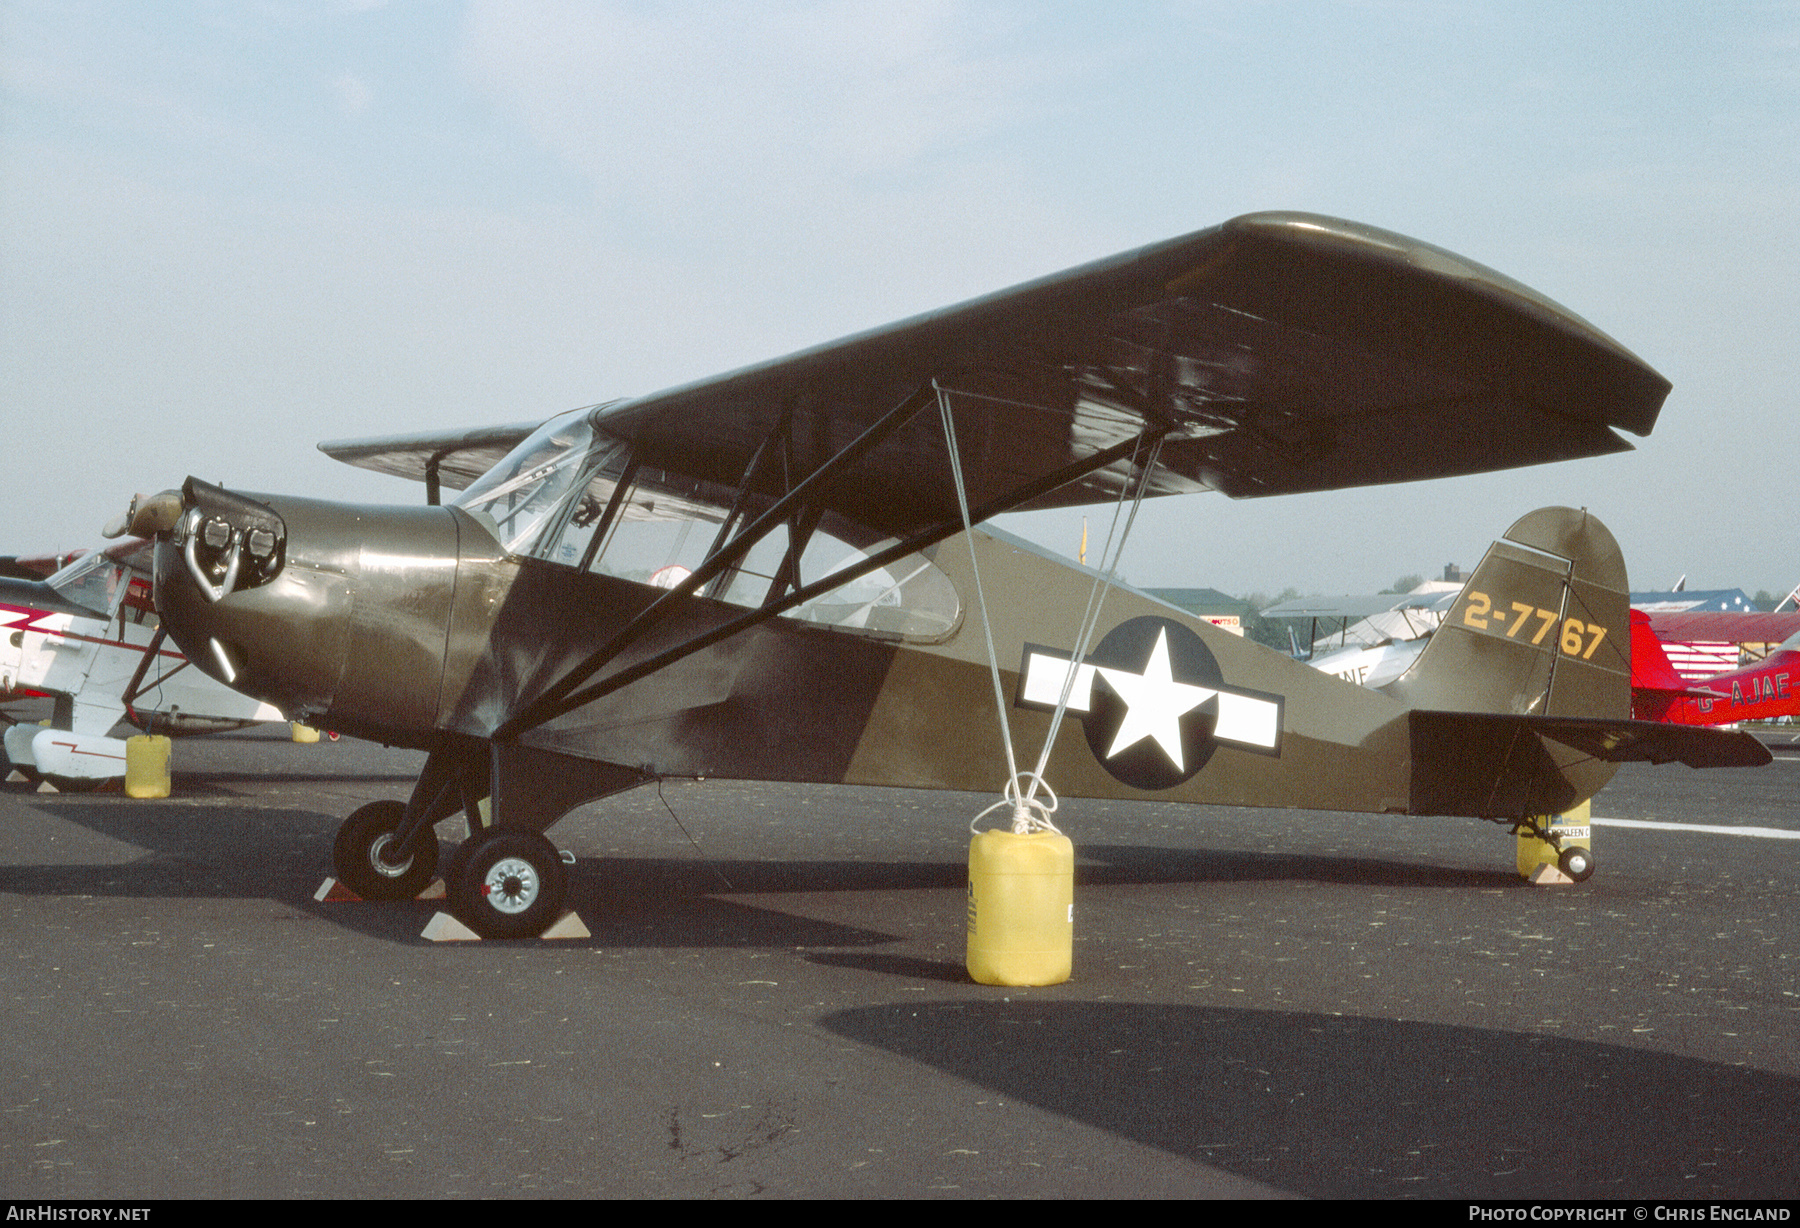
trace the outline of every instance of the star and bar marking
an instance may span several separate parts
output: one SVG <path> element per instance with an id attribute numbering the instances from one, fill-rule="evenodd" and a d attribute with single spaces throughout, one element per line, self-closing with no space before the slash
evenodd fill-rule
<path id="1" fill-rule="evenodd" d="M 1068 684 L 1067 711 L 1089 724 L 1089 740 L 1099 761 L 1114 775 L 1141 788 L 1168 788 L 1190 777 L 1209 758 L 1214 741 L 1265 754 L 1279 754 L 1283 697 L 1225 687 L 1211 653 L 1192 630 L 1167 618 L 1140 618 L 1118 625 L 1083 663 L 1074 666 L 1068 653 L 1035 645 L 1025 646 L 1016 705 L 1053 711 Z M 1123 704 L 1115 726 L 1104 709 L 1116 709 Z M 1131 767 L 1122 764 L 1121 755 L 1136 761 Z M 1108 703 L 1107 691 L 1118 698 Z"/>

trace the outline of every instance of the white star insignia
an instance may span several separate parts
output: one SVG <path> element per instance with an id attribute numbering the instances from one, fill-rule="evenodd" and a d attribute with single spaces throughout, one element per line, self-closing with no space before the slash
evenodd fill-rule
<path id="1" fill-rule="evenodd" d="M 1166 629 L 1162 630 L 1141 674 L 1101 666 L 1097 670 L 1123 699 L 1128 708 L 1106 757 L 1110 759 L 1146 738 L 1153 739 L 1178 771 L 1186 771 L 1181 739 L 1180 718 L 1219 693 L 1214 689 L 1174 681 L 1170 665 Z"/>

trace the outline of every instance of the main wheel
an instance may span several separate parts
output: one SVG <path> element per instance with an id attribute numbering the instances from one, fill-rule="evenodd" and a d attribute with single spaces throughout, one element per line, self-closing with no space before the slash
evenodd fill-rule
<path id="1" fill-rule="evenodd" d="M 554 845 L 540 833 L 514 829 L 492 828 L 472 835 L 456 856 L 457 870 L 453 881 L 445 882 L 451 911 L 483 939 L 531 938 L 543 932 L 559 915 L 568 889 L 565 868 Z"/>
<path id="2" fill-rule="evenodd" d="M 429 833 L 411 857 L 397 864 L 386 859 L 405 809 L 404 803 L 390 800 L 371 803 L 353 812 L 341 826 L 334 841 L 333 858 L 340 880 L 363 899 L 386 900 L 415 898 L 431 881 L 437 869 L 439 846 L 435 833 Z"/>
<path id="3" fill-rule="evenodd" d="M 1595 866 L 1593 857 L 1589 849 L 1573 846 L 1563 849 L 1558 861 L 1559 869 L 1571 879 L 1577 882 L 1585 881 L 1593 874 Z"/>

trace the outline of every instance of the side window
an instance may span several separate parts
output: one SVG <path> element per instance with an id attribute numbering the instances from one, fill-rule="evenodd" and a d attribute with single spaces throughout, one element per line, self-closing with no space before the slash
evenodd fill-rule
<path id="1" fill-rule="evenodd" d="M 816 623 L 924 643 L 942 642 L 954 634 L 961 620 L 960 598 L 943 571 L 922 555 L 911 553 L 826 592 L 796 610 L 792 616 Z M 802 576 L 826 576 L 848 570 L 895 543 L 891 538 L 859 550 L 833 538 L 815 535 L 802 562 Z M 816 555 L 818 559 L 817 571 L 807 570 Z"/>
<path id="2" fill-rule="evenodd" d="M 665 588 L 677 586 L 709 556 L 729 509 L 732 492 L 658 472 L 641 475 L 621 503 L 592 567 L 595 571 Z M 832 588 L 783 613 L 783 617 L 850 631 L 915 642 L 941 642 L 953 635 L 961 620 L 960 597 L 943 572 L 922 555 L 912 554 Z M 704 595 L 750 609 L 767 600 L 790 550 L 790 527 L 783 523 L 769 532 L 733 567 L 702 589 Z M 800 585 L 807 586 L 853 568 L 895 543 L 890 538 L 859 547 L 844 538 L 866 535 L 828 515 L 808 538 L 798 566 Z M 770 506 L 766 498 L 747 514 L 752 517 Z"/>
<path id="3" fill-rule="evenodd" d="M 632 463 L 630 445 L 594 427 L 587 411 L 576 411 L 547 423 L 462 494 L 455 503 L 492 529 L 507 550 L 563 566 L 588 570 L 662 588 L 675 588 L 703 563 L 718 543 L 738 492 L 712 482 Z M 783 613 L 784 617 L 862 634 L 919 642 L 939 642 L 953 635 L 961 620 L 961 600 L 946 576 L 923 555 L 907 555 L 825 590 Z M 893 544 L 827 512 L 808 536 L 794 571 L 781 583 L 809 587 L 856 568 Z M 768 599 L 792 552 L 791 526 L 783 524 L 766 533 L 736 564 L 705 586 L 701 595 L 754 610 Z M 734 533 L 774 504 L 763 495 L 745 500 Z"/>

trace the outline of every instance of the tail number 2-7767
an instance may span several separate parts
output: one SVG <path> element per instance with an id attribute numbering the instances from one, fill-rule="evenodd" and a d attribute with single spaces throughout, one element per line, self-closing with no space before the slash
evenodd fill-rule
<path id="1" fill-rule="evenodd" d="M 1557 622 L 1559 612 L 1516 600 L 1509 603 L 1510 610 L 1482 591 L 1470 591 L 1467 596 L 1462 615 L 1462 625 L 1491 634 L 1502 634 L 1509 639 L 1519 637 L 1536 618 L 1535 633 L 1530 636 L 1530 644 L 1539 645 Z M 1563 620 L 1559 644 L 1563 654 L 1585 660 L 1590 659 L 1608 633 L 1608 628 L 1571 617 Z"/>

